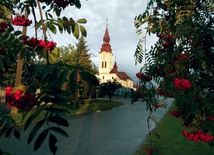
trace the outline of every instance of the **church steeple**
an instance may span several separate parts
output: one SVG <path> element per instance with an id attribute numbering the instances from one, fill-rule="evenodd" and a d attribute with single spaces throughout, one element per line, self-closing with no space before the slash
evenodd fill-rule
<path id="1" fill-rule="evenodd" d="M 110 39 L 108 29 L 108 24 L 106 24 L 106 28 L 103 39 L 103 43 L 101 49 L 101 51 L 99 53 L 99 73 L 105 73 L 109 74 L 112 69 L 113 65 L 112 61 L 113 59 L 113 54 L 110 43 Z"/>
<path id="2" fill-rule="evenodd" d="M 104 51 L 108 52 L 112 52 L 111 46 L 110 43 L 110 39 L 108 29 L 108 22 L 106 25 L 105 35 L 104 33 L 102 48 L 101 46 L 101 52 Z"/>

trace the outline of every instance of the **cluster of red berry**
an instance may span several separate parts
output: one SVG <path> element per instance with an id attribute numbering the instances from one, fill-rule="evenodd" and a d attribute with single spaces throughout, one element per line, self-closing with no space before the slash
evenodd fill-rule
<path id="1" fill-rule="evenodd" d="M 159 37 L 161 39 L 165 40 L 164 41 L 162 44 L 163 47 L 165 48 L 169 46 L 171 44 L 169 43 L 173 43 L 171 42 L 176 38 L 173 36 L 166 35 L 159 33 L 158 32 L 157 37 Z"/>
<path id="2" fill-rule="evenodd" d="M 15 18 L 11 18 L 12 23 L 17 26 L 26 26 L 24 27 L 31 25 L 32 24 L 32 20 L 30 20 L 26 18 L 25 17 L 24 15 L 20 16 L 22 15 L 17 15 Z"/>
<path id="3" fill-rule="evenodd" d="M 162 108 L 162 105 L 160 104 L 153 104 L 151 105 L 157 108 Z"/>
<path id="4" fill-rule="evenodd" d="M 9 25 L 5 22 L 0 22 L 0 32 L 2 32 L 6 31 L 6 30 L 8 26 Z"/>
<path id="5" fill-rule="evenodd" d="M 209 120 L 214 121 L 214 117 L 212 116 L 208 116 Z"/>
<path id="6" fill-rule="evenodd" d="M 6 55 L 6 53 L 5 48 L 0 47 L 0 54 L 5 55 Z"/>
<path id="7" fill-rule="evenodd" d="M 185 130 L 182 131 L 182 132 L 185 137 L 196 142 L 202 141 L 207 142 L 211 141 L 213 138 L 213 136 L 209 134 L 205 133 L 201 130 L 194 131 L 190 132 L 188 132 Z"/>
<path id="8" fill-rule="evenodd" d="M 174 64 L 178 63 L 179 62 L 185 60 L 189 60 L 189 59 L 186 53 L 182 53 L 184 54 L 181 54 L 181 56 L 175 60 L 174 59 Z"/>
<path id="9" fill-rule="evenodd" d="M 187 53 L 183 53 L 182 55 L 181 53 L 181 57 L 177 60 L 180 61 L 181 61 L 187 58 Z"/>
<path id="10" fill-rule="evenodd" d="M 175 78 L 173 81 L 173 83 L 174 87 L 178 89 L 179 90 L 189 89 L 192 85 L 191 84 L 189 81 L 190 80 L 184 79 Z"/>
<path id="11" fill-rule="evenodd" d="M 152 77 L 144 74 L 145 73 L 136 73 L 136 77 L 142 80 L 143 81 L 151 81 L 152 79 Z"/>
<path id="12" fill-rule="evenodd" d="M 174 96 L 171 92 L 160 89 L 162 88 L 157 88 L 157 94 L 160 96 L 165 96 L 171 98 L 175 97 Z"/>
<path id="13" fill-rule="evenodd" d="M 6 86 L 6 99 L 7 107 L 9 108 L 13 106 L 19 109 L 24 110 L 28 110 L 32 107 L 36 105 L 37 101 L 37 99 L 34 94 L 31 93 L 26 91 L 24 93 L 23 91 L 18 89 L 18 90 L 15 91 L 12 87 L 8 86 L 7 88 Z"/>
<path id="14" fill-rule="evenodd" d="M 36 38 L 32 38 L 28 40 L 29 39 L 25 38 L 24 37 L 23 42 L 29 46 L 34 47 L 42 47 L 49 51 L 53 49 L 55 46 L 56 48 L 56 42 L 44 40 L 37 40 Z"/>
<path id="15" fill-rule="evenodd" d="M 69 1 L 67 0 L 54 0 L 54 1 L 57 5 L 59 7 L 66 8 L 69 3 Z"/>
<path id="16" fill-rule="evenodd" d="M 152 151 L 153 152 L 151 148 L 146 148 L 147 154 L 148 155 L 152 155 Z"/>
<path id="17" fill-rule="evenodd" d="M 169 112 L 171 113 L 170 114 L 174 115 L 176 117 L 181 117 L 182 115 L 182 113 L 178 110 L 173 110 Z"/>
<path id="18" fill-rule="evenodd" d="M 189 39 L 190 41 L 189 45 L 195 47 L 201 47 L 202 45 L 203 44 L 199 41 L 197 40 L 199 39 L 191 38 Z"/>

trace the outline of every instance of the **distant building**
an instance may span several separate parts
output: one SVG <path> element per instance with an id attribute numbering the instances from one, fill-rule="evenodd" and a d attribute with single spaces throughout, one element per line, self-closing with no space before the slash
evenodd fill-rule
<path id="1" fill-rule="evenodd" d="M 118 67 L 115 59 L 114 66 L 113 64 L 113 54 L 110 43 L 110 39 L 107 25 L 106 27 L 105 34 L 104 33 L 102 48 L 101 46 L 101 50 L 99 53 L 99 73 L 96 75 L 100 82 L 100 83 L 104 83 L 110 80 L 111 81 L 113 81 L 115 79 L 124 87 L 118 91 L 120 91 L 121 92 L 117 92 L 121 95 L 121 93 L 128 94 L 133 90 L 133 80 L 124 72 L 122 72 L 118 71 Z"/>

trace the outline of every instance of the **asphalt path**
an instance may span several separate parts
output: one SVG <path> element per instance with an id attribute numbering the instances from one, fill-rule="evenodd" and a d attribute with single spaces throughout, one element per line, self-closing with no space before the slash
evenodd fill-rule
<path id="1" fill-rule="evenodd" d="M 130 99 L 114 99 L 117 100 L 123 101 L 124 105 L 112 109 L 108 111 L 98 112 L 92 114 L 82 115 L 76 116 L 68 119 L 70 126 L 69 128 L 64 128 L 69 136 L 68 138 L 62 137 L 58 137 L 57 147 L 58 145 L 57 155 L 131 155 L 139 148 L 140 144 L 146 140 L 146 136 L 148 133 L 147 123 L 148 113 L 145 108 L 145 103 L 139 102 L 135 102 L 133 106 L 130 102 Z M 28 131 L 27 131 L 22 134 L 21 140 L 17 140 L 13 137 L 9 138 L 11 139 L 0 138 L 0 148 L 6 150 L 12 154 L 10 155 L 51 155 L 49 149 L 47 139 L 38 151 L 33 152 L 33 144 L 27 145 Z M 164 115 L 169 108 L 159 108 L 154 114 L 158 122 Z M 167 101 L 169 107 L 171 106 L 172 98 Z M 155 123 L 151 121 L 151 128 L 155 128 Z"/>

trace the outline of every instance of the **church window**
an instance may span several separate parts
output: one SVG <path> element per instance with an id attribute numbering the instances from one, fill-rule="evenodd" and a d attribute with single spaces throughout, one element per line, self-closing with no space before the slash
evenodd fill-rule
<path id="1" fill-rule="evenodd" d="M 107 62 L 106 61 L 102 61 L 102 68 L 106 68 L 107 66 Z"/>
<path id="2" fill-rule="evenodd" d="M 102 68 L 104 68 L 104 62 L 102 62 Z"/>
<path id="3" fill-rule="evenodd" d="M 104 75 L 103 78 L 104 80 Z"/>

